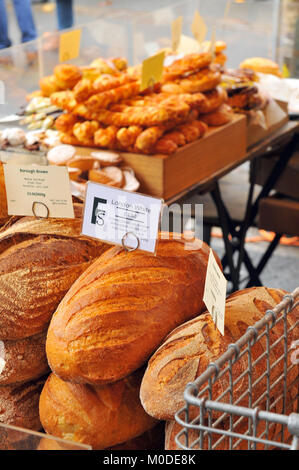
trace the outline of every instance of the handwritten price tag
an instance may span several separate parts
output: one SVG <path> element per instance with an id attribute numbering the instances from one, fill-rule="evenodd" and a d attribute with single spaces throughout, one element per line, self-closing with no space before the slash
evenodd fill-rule
<path id="1" fill-rule="evenodd" d="M 59 62 L 65 62 L 69 60 L 77 58 L 79 56 L 80 52 L 81 33 L 81 29 L 77 29 L 79 30 L 74 30 L 65 32 L 60 34 L 59 51 Z"/>

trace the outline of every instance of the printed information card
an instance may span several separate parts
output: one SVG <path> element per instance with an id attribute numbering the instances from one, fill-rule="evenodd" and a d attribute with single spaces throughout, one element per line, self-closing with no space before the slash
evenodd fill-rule
<path id="1" fill-rule="evenodd" d="M 88 181 L 87 185 L 84 214 L 82 226 L 82 234 L 88 236 L 102 240 L 113 244 L 122 245 L 129 250 L 137 249 L 150 252 L 155 254 L 163 200 L 141 194 L 125 191 L 117 188 Z"/>
<path id="2" fill-rule="evenodd" d="M 8 209 L 8 215 L 30 216 L 34 215 L 38 217 L 74 218 L 74 213 L 68 172 L 66 167 L 29 165 L 4 164 L 4 172 Z"/>
<path id="3" fill-rule="evenodd" d="M 223 336 L 224 335 L 225 317 L 225 309 L 226 297 L 227 281 L 224 276 L 220 268 L 217 263 L 214 255 L 211 248 L 210 251 L 207 269 L 205 284 L 204 295 L 203 300 L 208 310 L 212 316 L 214 322 L 217 328 Z"/>

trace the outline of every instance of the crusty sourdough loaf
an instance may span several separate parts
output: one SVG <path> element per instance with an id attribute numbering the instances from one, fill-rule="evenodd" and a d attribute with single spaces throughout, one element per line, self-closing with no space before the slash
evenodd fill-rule
<path id="1" fill-rule="evenodd" d="M 0 339 L 16 340 L 37 334 L 45 330 L 55 309 L 72 284 L 97 256 L 101 255 L 108 245 L 101 242 L 80 236 L 81 224 L 81 205 L 75 205 L 76 219 L 37 219 L 30 217 L 23 217 L 0 232 Z"/>
<path id="2" fill-rule="evenodd" d="M 139 399 L 140 384 L 144 368 L 116 383 L 102 386 L 94 386 L 64 382 L 54 374 L 50 375 L 44 387 L 40 397 L 40 417 L 43 427 L 47 433 L 67 440 L 91 445 L 93 449 L 104 449 L 121 443 L 139 436 L 156 425 L 157 421 L 145 413 Z"/>
<path id="3" fill-rule="evenodd" d="M 42 427 L 39 418 L 39 399 L 41 391 L 45 382 L 45 377 L 38 378 L 39 379 L 21 384 L 2 386 L 0 388 L 0 423 L 16 426 L 35 431 L 40 431 Z M 11 442 L 24 439 L 23 435 L 16 431 L 9 430 L 8 435 Z"/>
<path id="4" fill-rule="evenodd" d="M 71 287 L 56 311 L 49 326 L 46 345 L 48 361 L 52 370 L 64 380 L 80 383 L 101 384 L 113 382 L 125 377 L 143 365 L 167 334 L 176 326 L 200 313 L 204 309 L 203 296 L 204 285 L 209 252 L 209 247 L 197 239 L 188 250 L 184 238 L 177 240 L 172 235 L 163 233 L 160 237 L 156 256 L 139 251 L 127 253 L 120 247 L 113 247 L 96 260 Z"/>
<path id="5" fill-rule="evenodd" d="M 175 329 L 165 340 L 149 361 L 142 383 L 140 393 L 141 402 L 148 413 L 158 419 L 167 420 L 173 420 L 176 412 L 184 406 L 184 389 L 188 382 L 192 382 L 205 371 L 210 362 L 214 361 L 225 352 L 229 344 L 239 339 L 249 327 L 262 318 L 267 310 L 272 308 L 280 302 L 286 292 L 281 290 L 258 287 L 242 290 L 229 296 L 226 302 L 225 325 L 225 336 L 221 335 L 215 327 L 210 314 L 207 312 Z M 226 374 L 213 385 L 213 396 L 218 397 L 229 385 L 229 376 Z M 247 355 L 243 355 L 235 364 L 233 368 L 233 380 L 248 368 Z M 234 387 L 234 400 L 248 390 L 248 375 L 246 374 Z M 259 358 L 266 350 L 266 336 L 252 347 L 253 360 Z M 266 370 L 266 359 L 265 354 L 263 359 L 258 362 L 253 369 L 252 382 Z M 283 341 L 280 341 L 273 349 L 270 354 L 271 363 L 283 356 Z M 271 329 L 270 336 L 272 343 L 283 334 L 283 325 L 281 321 Z M 264 392 L 266 377 L 253 388 L 253 397 L 257 398 Z M 283 365 L 281 361 L 271 370 L 271 381 L 274 385 L 276 379 L 281 373 Z M 297 308 L 287 316 L 289 325 L 294 325 L 299 318 L 299 309 Z M 282 381 L 271 390 L 271 400 L 281 391 Z M 288 336 L 289 343 L 298 337 L 298 324 Z M 248 406 L 248 395 L 238 405 Z M 297 370 L 293 366 L 293 373 L 289 375 L 290 382 Z M 222 401 L 230 399 L 227 394 Z"/>
<path id="6" fill-rule="evenodd" d="M 47 361 L 45 348 L 46 336 L 46 332 L 44 332 L 35 336 L 13 341 L 8 340 L 0 341 L 0 386 L 5 385 L 21 383 L 34 380 L 50 371 Z"/>

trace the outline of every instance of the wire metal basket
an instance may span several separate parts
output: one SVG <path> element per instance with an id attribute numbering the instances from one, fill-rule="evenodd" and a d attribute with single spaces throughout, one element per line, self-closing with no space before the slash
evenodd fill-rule
<path id="1" fill-rule="evenodd" d="M 299 326 L 299 316 L 291 326 L 287 315 L 299 304 L 299 287 L 293 293 L 285 296 L 273 310 L 267 310 L 263 318 L 254 325 L 249 327 L 246 332 L 237 342 L 230 345 L 222 356 L 208 366 L 204 373 L 191 383 L 187 384 L 184 394 L 185 406 L 175 414 L 175 421 L 182 427 L 175 437 L 176 448 L 187 450 L 261 450 L 278 449 L 299 450 L 299 337 L 296 333 Z M 271 329 L 280 324 L 281 333 L 278 338 Z M 277 349 L 282 353 L 277 358 Z M 246 385 L 244 392 L 244 381 Z"/>

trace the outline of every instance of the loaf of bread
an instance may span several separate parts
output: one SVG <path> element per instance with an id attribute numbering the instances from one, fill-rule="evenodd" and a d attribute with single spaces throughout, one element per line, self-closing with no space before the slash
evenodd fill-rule
<path id="1" fill-rule="evenodd" d="M 0 386 L 0 423 L 16 426 L 35 431 L 40 431 L 42 428 L 39 417 L 39 399 L 41 391 L 45 382 L 45 376 L 37 380 L 16 385 Z M 9 430 L 8 433 L 9 441 L 13 442 L 24 439 L 24 435 L 16 431 Z"/>
<path id="2" fill-rule="evenodd" d="M 195 316 L 204 309 L 203 296 L 205 277 L 210 248 L 198 239 L 190 244 L 182 237 L 176 240 L 172 234 L 161 233 L 159 241 L 156 256 L 139 251 L 127 253 L 120 247 L 113 247 L 96 260 L 82 275 L 70 289 L 53 316 L 48 331 L 46 347 L 48 361 L 52 370 L 64 380 L 78 383 L 103 384 L 120 380 L 142 366 L 168 333 L 176 326 Z"/>
<path id="3" fill-rule="evenodd" d="M 50 372 L 47 361 L 45 348 L 46 338 L 46 332 L 44 332 L 35 336 L 13 341 L 8 340 L 0 341 L 0 386 L 5 385 L 21 383 L 31 381 Z"/>
<path id="4" fill-rule="evenodd" d="M 109 246 L 96 240 L 80 236 L 81 226 L 81 205 L 77 205 L 75 214 L 79 217 L 72 219 L 37 219 L 30 217 L 22 217 L 0 232 L 0 339 L 13 340 L 29 337 L 44 331 L 47 327 L 54 311 L 65 294 L 73 283 L 97 256 L 101 255 Z"/>
<path id="5" fill-rule="evenodd" d="M 235 293 L 228 297 L 226 304 L 225 321 L 225 336 L 221 335 L 214 325 L 211 315 L 207 312 L 175 329 L 166 339 L 150 360 L 142 382 L 140 393 L 141 402 L 148 413 L 158 419 L 167 420 L 173 420 L 176 412 L 183 407 L 185 403 L 183 393 L 188 382 L 192 382 L 205 371 L 210 362 L 214 361 L 225 352 L 229 344 L 238 340 L 246 331 L 248 327 L 253 325 L 264 316 L 267 310 L 275 307 L 287 292 L 281 290 L 258 287 L 243 290 Z M 213 396 L 218 397 L 229 385 L 229 374 L 225 374 L 213 385 Z M 249 389 L 248 375 L 247 374 L 234 386 L 234 401 Z M 247 355 L 243 355 L 233 366 L 233 380 L 248 368 L 248 360 Z M 260 357 L 266 350 L 266 340 L 265 336 L 252 347 L 252 355 L 253 361 Z M 266 355 L 253 367 L 252 382 L 266 371 Z M 270 354 L 271 364 L 283 356 L 283 341 L 279 341 Z M 270 330 L 270 337 L 272 343 L 283 335 L 283 322 L 279 322 Z M 262 395 L 266 386 L 266 376 L 253 387 L 253 401 Z M 281 361 L 271 370 L 271 380 L 273 384 L 282 372 L 283 365 Z M 288 315 L 288 326 L 294 326 L 299 317 L 299 311 L 298 307 Z M 282 390 L 282 380 L 272 388 L 270 398 L 271 402 Z M 298 324 L 288 335 L 289 344 L 298 337 Z M 290 384 L 296 375 L 296 370 L 295 365 L 289 375 Z M 239 402 L 240 406 L 248 406 L 248 395 Z M 223 401 L 230 399 L 227 394 Z"/>
<path id="6" fill-rule="evenodd" d="M 124 450 L 135 450 L 158 451 L 164 449 L 165 431 L 165 426 L 164 422 L 161 422 L 153 428 L 139 436 L 135 438 L 105 450 L 117 451 Z M 39 442 L 37 450 L 76 450 L 76 444 L 72 445 L 68 443 L 57 440 L 51 439 L 50 437 L 44 438 Z"/>
<path id="7" fill-rule="evenodd" d="M 54 374 L 50 375 L 43 389 L 40 399 L 40 417 L 43 427 L 47 433 L 71 441 L 91 445 L 93 449 L 104 449 L 125 442 L 142 434 L 156 425 L 157 421 L 145 413 L 139 399 L 139 390 L 144 369 L 140 369 L 130 376 L 116 383 L 102 386 L 94 386 L 68 383 L 63 381 Z"/>

